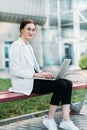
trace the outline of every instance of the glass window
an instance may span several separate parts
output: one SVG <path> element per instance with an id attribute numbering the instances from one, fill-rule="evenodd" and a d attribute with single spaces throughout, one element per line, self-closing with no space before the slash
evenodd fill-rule
<path id="1" fill-rule="evenodd" d="M 74 1 L 70 0 L 60 0 L 61 8 L 62 11 L 68 10 L 72 10 L 73 5 L 72 2 Z M 75 1 L 76 1 L 77 0 L 75 0 Z"/>
<path id="2" fill-rule="evenodd" d="M 5 45 L 9 45 L 13 43 L 10 41 L 5 41 Z"/>
<path id="3" fill-rule="evenodd" d="M 57 12 L 57 0 L 51 0 L 50 3 L 50 13 L 52 13 L 52 14 Z"/>
<path id="4" fill-rule="evenodd" d="M 50 12 L 49 21 L 49 25 L 52 26 L 58 25 L 57 16 L 57 0 L 53 1 L 55 0 L 50 0 Z"/>
<path id="5" fill-rule="evenodd" d="M 5 47 L 5 58 L 9 58 L 9 56 L 8 47 Z"/>
<path id="6" fill-rule="evenodd" d="M 8 68 L 9 66 L 9 61 L 5 61 L 5 67 Z"/>
<path id="7" fill-rule="evenodd" d="M 49 30 L 45 30 L 43 35 L 44 35 L 43 50 L 43 56 L 44 66 L 48 66 L 57 65 L 58 63 L 59 58 L 58 57 L 59 51 L 58 53 L 59 48 L 57 39 L 58 35 L 57 37 L 57 32 L 56 28 Z"/>
<path id="8" fill-rule="evenodd" d="M 5 64 L 5 68 L 9 68 L 9 53 L 10 45 L 13 43 L 10 41 L 5 41 L 4 44 L 4 57 L 5 59 L 4 60 Z"/>

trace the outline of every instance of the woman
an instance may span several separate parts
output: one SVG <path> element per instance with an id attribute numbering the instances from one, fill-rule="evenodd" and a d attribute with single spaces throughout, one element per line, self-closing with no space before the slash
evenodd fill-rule
<path id="1" fill-rule="evenodd" d="M 20 38 L 11 45 L 10 52 L 10 71 L 12 87 L 8 91 L 23 93 L 27 95 L 29 95 L 32 93 L 44 93 L 53 92 L 52 98 L 51 98 L 48 116 L 43 120 L 43 124 L 49 129 L 47 130 L 58 130 L 57 125 L 54 119 L 54 116 L 57 108 L 60 102 L 61 102 L 62 108 L 62 117 L 63 117 L 62 121 L 59 126 L 59 127 L 64 129 L 67 130 L 79 130 L 73 123 L 70 119 L 69 115 L 70 109 L 71 98 L 72 88 L 72 83 L 68 80 L 63 79 L 55 80 L 49 80 L 49 78 L 53 78 L 53 74 L 49 72 L 41 72 L 39 66 L 37 62 L 32 48 L 28 41 L 34 36 L 36 28 L 35 22 L 33 20 L 29 19 L 26 19 L 21 23 L 20 28 Z M 40 79 L 36 79 L 39 78 L 45 78 L 48 80 Z"/>

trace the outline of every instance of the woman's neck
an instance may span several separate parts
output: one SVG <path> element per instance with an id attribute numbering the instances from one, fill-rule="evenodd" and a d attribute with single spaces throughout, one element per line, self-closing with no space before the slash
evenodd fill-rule
<path id="1" fill-rule="evenodd" d="M 25 39 L 22 35 L 21 37 L 22 39 L 27 46 L 28 44 L 28 39 Z"/>

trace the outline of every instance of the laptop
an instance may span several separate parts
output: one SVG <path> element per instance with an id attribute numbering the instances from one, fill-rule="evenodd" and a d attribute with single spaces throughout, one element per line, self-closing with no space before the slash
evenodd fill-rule
<path id="1" fill-rule="evenodd" d="M 59 79 L 64 78 L 64 76 L 70 64 L 71 60 L 72 59 L 64 59 L 61 65 L 57 75 L 56 75 L 55 79 Z"/>
<path id="2" fill-rule="evenodd" d="M 72 59 L 64 59 L 57 74 L 56 76 L 51 79 L 45 78 L 34 78 L 37 79 L 50 80 L 55 80 L 59 79 L 64 78 L 64 76 L 70 64 L 71 60 Z"/>

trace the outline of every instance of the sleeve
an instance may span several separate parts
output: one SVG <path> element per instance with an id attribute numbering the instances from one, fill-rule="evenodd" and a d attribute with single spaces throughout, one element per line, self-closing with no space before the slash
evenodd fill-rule
<path id="1" fill-rule="evenodd" d="M 20 62 L 21 58 L 21 47 L 16 44 L 17 45 L 13 44 L 10 49 L 10 74 L 13 75 L 14 75 L 21 78 L 33 78 L 33 73 L 34 73 L 33 69 L 30 68 L 30 71 L 24 70 L 21 68 L 21 60 Z"/>

